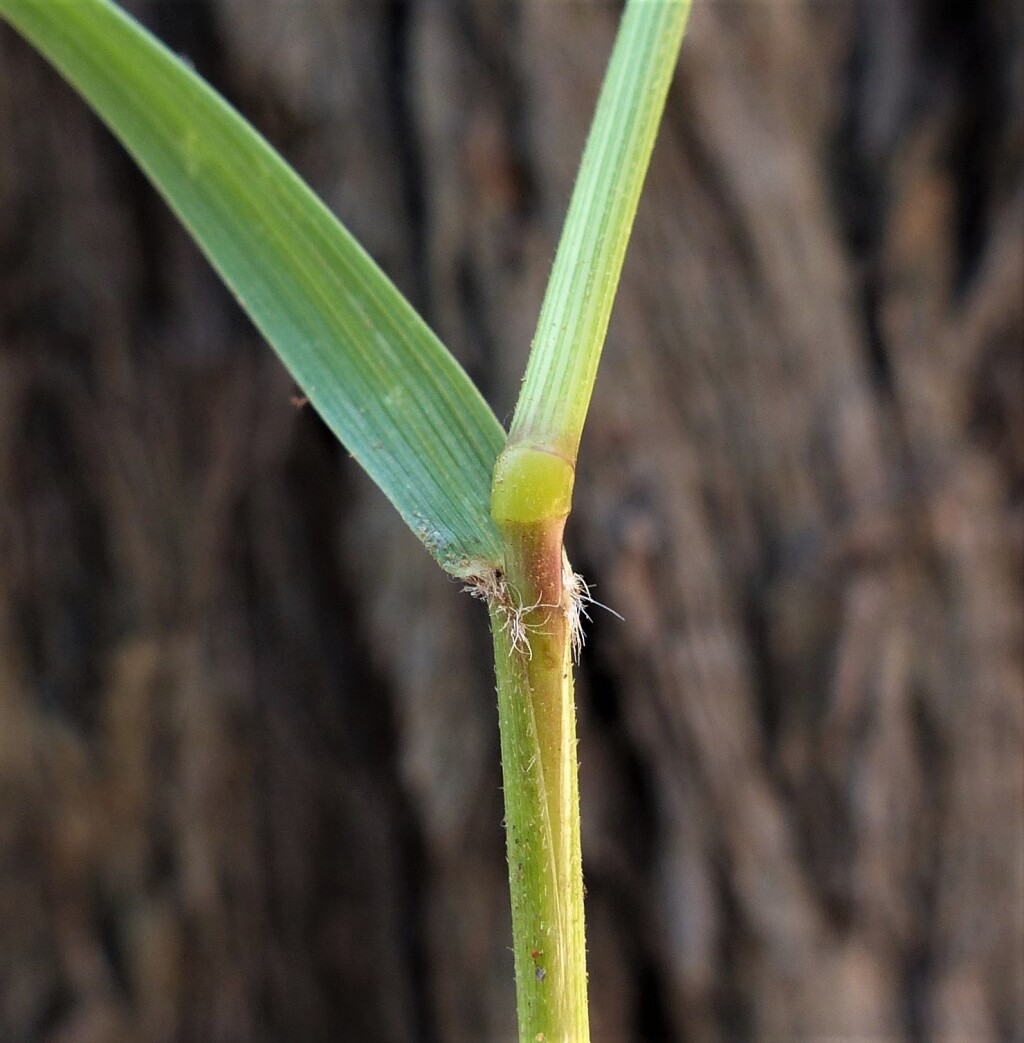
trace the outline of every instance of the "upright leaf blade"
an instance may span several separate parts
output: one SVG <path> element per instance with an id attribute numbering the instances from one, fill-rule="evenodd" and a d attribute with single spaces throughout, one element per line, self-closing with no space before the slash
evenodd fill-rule
<path id="1" fill-rule="evenodd" d="M 524 379 L 510 430 L 510 441 L 560 455 L 574 465 L 632 225 L 693 0 L 627 0 L 623 16 L 588 138 L 542 306 Z"/>
<path id="2" fill-rule="evenodd" d="M 51 62 L 115 133 L 161 192 L 323 418 L 378 485 L 442 566 L 453 574 L 468 575 L 501 561 L 501 543 L 489 513 L 492 469 L 505 438 L 501 426 L 463 370 L 374 262 L 267 142 L 194 72 L 109 0 L 0 0 L 0 13 Z"/>

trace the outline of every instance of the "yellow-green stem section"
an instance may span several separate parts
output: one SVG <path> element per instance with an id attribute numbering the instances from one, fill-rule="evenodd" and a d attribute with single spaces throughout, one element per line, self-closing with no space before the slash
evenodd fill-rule
<path id="1" fill-rule="evenodd" d="M 505 542 L 504 588 L 490 605 L 497 676 L 520 1042 L 585 1043 L 589 1038 L 574 700 L 569 635 L 564 603 L 562 534 L 571 499 L 573 468 L 564 458 L 533 447 L 515 446 L 499 456 L 492 495 L 492 512 Z"/>
<path id="2" fill-rule="evenodd" d="M 521 1043 L 545 1040 L 560 1043 L 581 1043 L 589 1039 L 574 701 L 571 666 L 564 620 L 541 608 L 528 613 L 530 652 L 514 646 L 499 607 L 492 605 L 491 616 L 497 677 L 519 1031 Z"/>

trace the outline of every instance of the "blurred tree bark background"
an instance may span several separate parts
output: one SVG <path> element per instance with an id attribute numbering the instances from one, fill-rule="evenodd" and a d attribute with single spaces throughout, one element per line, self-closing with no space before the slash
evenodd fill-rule
<path id="1" fill-rule="evenodd" d="M 1012 0 L 697 0 L 626 268 L 582 454 L 569 554 L 625 621 L 595 617 L 578 684 L 594 1040 L 1016 1042 L 1024 1039 L 1024 705 L 1021 586 L 1024 531 L 1024 13 Z M 308 408 L 141 175 L 69 90 L 8 30 L 0 31 L 0 1039 L 14 1043 L 281 1043 L 511 1040 L 514 1018 L 495 700 L 484 611 L 442 575 Z M 240 106 L 314 185 L 458 354 L 502 417 L 509 416 L 618 12 L 614 4 L 542 0 L 136 0 L 128 6 Z"/>

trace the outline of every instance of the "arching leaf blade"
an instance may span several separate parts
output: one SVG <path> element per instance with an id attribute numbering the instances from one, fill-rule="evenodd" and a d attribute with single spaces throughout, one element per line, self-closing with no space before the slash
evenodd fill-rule
<path id="1" fill-rule="evenodd" d="M 0 13 L 51 62 L 119 138 L 171 206 L 317 410 L 443 567 L 457 576 L 471 574 L 501 561 L 501 543 L 489 513 L 492 469 L 505 438 L 501 426 L 461 367 L 372 259 L 266 141 L 199 76 L 110 0 L 0 0 Z"/>

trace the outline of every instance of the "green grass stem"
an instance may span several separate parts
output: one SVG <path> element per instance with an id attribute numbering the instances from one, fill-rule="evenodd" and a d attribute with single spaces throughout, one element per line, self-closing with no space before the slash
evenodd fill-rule
<path id="1" fill-rule="evenodd" d="M 550 611 L 536 608 L 522 622 L 531 629 L 529 656 L 510 630 L 502 606 L 491 604 L 491 617 L 498 688 L 517 1001 L 520 1041 L 527 1043 L 539 1040 L 584 1042 L 589 1039 L 575 724 L 571 668 L 563 632 L 553 626 Z"/>
<path id="2" fill-rule="evenodd" d="M 577 759 L 571 651 L 580 595 L 562 549 L 563 530 L 570 509 L 578 447 L 629 236 L 690 7 L 689 0 L 628 0 L 583 156 L 508 441 L 495 466 L 491 511 L 505 544 L 505 571 L 489 600 L 497 674 L 520 1042 L 583 1043 L 589 1039 Z"/>

